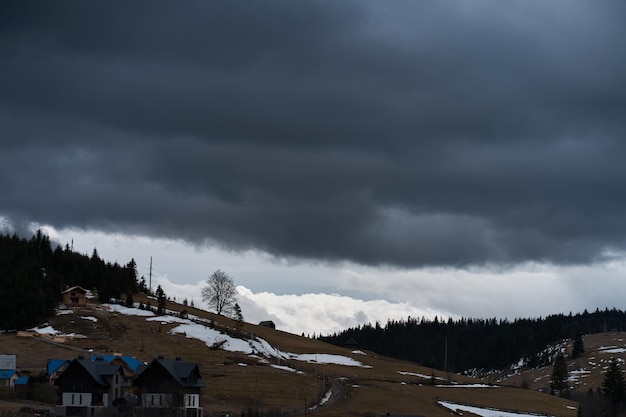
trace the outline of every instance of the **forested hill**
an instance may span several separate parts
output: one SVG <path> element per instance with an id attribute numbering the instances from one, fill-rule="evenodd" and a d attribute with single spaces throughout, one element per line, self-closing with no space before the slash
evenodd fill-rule
<path id="1" fill-rule="evenodd" d="M 460 372 L 472 369 L 490 370 L 503 368 L 525 358 L 529 367 L 549 364 L 550 358 L 548 354 L 539 354 L 549 345 L 580 335 L 614 330 L 623 331 L 626 320 L 626 313 L 615 309 L 571 315 L 558 314 L 536 319 L 517 319 L 513 321 L 492 319 L 471 319 L 463 318 L 455 321 L 451 319 L 445 321 L 410 318 L 398 321 L 393 320 L 384 325 L 367 325 L 349 329 L 329 336 L 319 336 L 320 340 L 337 345 L 344 345 L 349 339 L 354 339 L 361 349 L 370 350 L 389 357 L 412 361 L 425 366 L 455 372 Z"/>
<path id="2" fill-rule="evenodd" d="M 100 299 L 107 300 L 112 297 L 119 298 L 122 293 L 135 293 L 141 285 L 137 280 L 137 269 L 134 259 L 123 266 L 106 262 L 99 257 L 95 248 L 91 257 L 73 251 L 66 245 L 64 249 L 57 245 L 53 250 L 49 237 L 39 231 L 30 239 L 21 238 L 16 235 L 0 235 L 0 330 L 18 330 L 38 324 L 47 316 L 51 315 L 61 299 L 61 292 L 71 286 L 79 285 L 87 289 L 96 289 Z"/>

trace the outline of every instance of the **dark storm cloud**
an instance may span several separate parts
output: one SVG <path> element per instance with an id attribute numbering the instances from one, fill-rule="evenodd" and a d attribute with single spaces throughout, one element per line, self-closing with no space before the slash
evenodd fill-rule
<path id="1" fill-rule="evenodd" d="M 216 244 L 235 249 L 257 248 L 278 256 L 409 266 L 506 263 L 530 260 L 563 263 L 588 262 L 625 247 L 626 171 L 625 165 L 626 95 L 625 8 L 621 2 L 471 2 L 185 2 L 87 2 L 39 3 L 8 1 L 0 5 L 0 164 L 0 214 L 19 225 L 28 222 L 184 239 L 199 244 Z"/>

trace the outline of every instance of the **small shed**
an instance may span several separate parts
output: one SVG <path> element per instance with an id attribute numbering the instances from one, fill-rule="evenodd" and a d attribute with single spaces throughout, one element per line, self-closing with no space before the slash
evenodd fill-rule
<path id="1" fill-rule="evenodd" d="M 274 329 L 276 328 L 275 323 L 272 321 L 261 321 L 259 324 L 259 326 L 266 327 Z"/>
<path id="2" fill-rule="evenodd" d="M 344 347 L 354 349 L 359 348 L 359 345 L 357 341 L 353 338 L 349 338 L 344 344 Z"/>
<path id="3" fill-rule="evenodd" d="M 86 298 L 87 290 L 79 286 L 74 286 L 62 292 L 63 304 L 69 307 L 74 306 L 80 306 L 86 304 Z"/>
<path id="4" fill-rule="evenodd" d="M 23 389 L 27 389 L 29 384 L 29 376 L 27 375 L 23 375 L 25 376 L 20 376 L 15 380 L 14 385 L 17 388 Z"/>

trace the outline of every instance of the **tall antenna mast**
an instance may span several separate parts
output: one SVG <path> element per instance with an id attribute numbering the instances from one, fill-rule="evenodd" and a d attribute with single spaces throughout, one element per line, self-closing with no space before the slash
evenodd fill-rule
<path id="1" fill-rule="evenodd" d="M 152 293 L 151 288 L 152 270 L 152 257 L 150 257 L 150 263 L 149 280 L 149 294 L 151 294 Z"/>

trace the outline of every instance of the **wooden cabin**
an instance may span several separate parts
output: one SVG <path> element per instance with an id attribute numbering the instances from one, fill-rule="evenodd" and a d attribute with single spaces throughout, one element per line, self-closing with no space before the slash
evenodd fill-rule
<path id="1" fill-rule="evenodd" d="M 86 299 L 87 290 L 79 286 L 74 286 L 62 292 L 62 301 L 67 307 L 82 306 L 86 304 L 87 297 Z"/>

